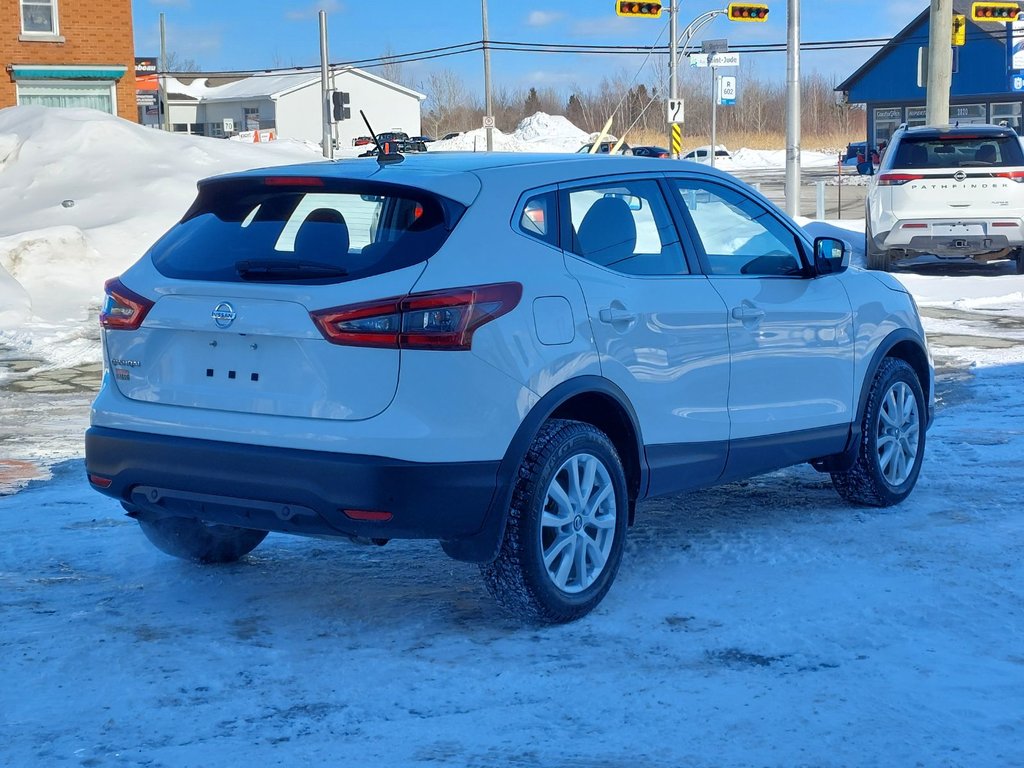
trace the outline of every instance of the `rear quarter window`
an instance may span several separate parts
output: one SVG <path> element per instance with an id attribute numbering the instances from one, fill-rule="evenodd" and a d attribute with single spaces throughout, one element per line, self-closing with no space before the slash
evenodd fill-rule
<path id="1" fill-rule="evenodd" d="M 155 267 L 165 276 L 178 279 L 241 282 L 335 283 L 392 271 L 429 259 L 442 246 L 464 210 L 463 206 L 419 190 L 382 184 L 346 183 L 335 186 L 269 185 L 261 178 L 209 182 L 201 186 L 199 197 L 182 220 L 154 245 L 151 254 Z"/>

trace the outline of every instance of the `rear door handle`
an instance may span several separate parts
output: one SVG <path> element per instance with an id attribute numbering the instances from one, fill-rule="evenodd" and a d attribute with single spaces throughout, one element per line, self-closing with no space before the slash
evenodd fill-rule
<path id="1" fill-rule="evenodd" d="M 637 314 L 624 309 L 610 308 L 604 308 L 599 311 L 599 318 L 603 323 L 613 324 L 633 322 L 637 319 Z"/>
<path id="2" fill-rule="evenodd" d="M 756 307 L 745 305 L 738 307 L 734 307 L 731 313 L 733 318 L 745 322 L 758 321 L 765 317 L 765 311 Z"/>

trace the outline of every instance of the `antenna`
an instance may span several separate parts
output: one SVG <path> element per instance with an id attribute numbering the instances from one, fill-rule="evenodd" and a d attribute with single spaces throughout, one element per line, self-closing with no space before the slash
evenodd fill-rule
<path id="1" fill-rule="evenodd" d="M 379 155 L 383 154 L 383 150 L 371 125 L 363 110 L 360 110 L 359 113 L 367 127 L 378 151 Z"/>

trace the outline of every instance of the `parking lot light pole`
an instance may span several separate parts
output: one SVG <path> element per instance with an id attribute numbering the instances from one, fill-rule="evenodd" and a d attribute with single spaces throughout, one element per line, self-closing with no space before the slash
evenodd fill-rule
<path id="1" fill-rule="evenodd" d="M 487 0 L 481 0 L 482 10 L 482 29 L 483 39 L 482 43 L 484 64 L 485 111 L 486 117 L 492 117 L 491 61 L 490 56 L 488 10 Z M 493 151 L 493 128 L 489 122 L 486 128 L 486 150 L 489 152 Z"/>
<path id="2" fill-rule="evenodd" d="M 800 207 L 801 158 L 800 154 L 801 132 L 800 55 L 799 49 L 800 39 L 800 0 L 788 0 L 787 17 L 787 125 L 785 192 L 785 211 L 791 216 L 799 215 Z"/>

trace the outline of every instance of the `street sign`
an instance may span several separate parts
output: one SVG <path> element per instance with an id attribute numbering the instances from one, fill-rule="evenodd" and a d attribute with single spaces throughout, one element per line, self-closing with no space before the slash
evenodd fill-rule
<path id="1" fill-rule="evenodd" d="M 966 42 L 966 15 L 962 14 L 954 14 L 952 21 L 952 46 L 957 47 L 964 46 Z"/>
<path id="2" fill-rule="evenodd" d="M 712 39 L 708 40 L 702 41 L 701 48 L 702 52 L 706 54 L 724 53 L 728 51 L 728 39 Z"/>
<path id="3" fill-rule="evenodd" d="M 725 106 L 730 106 L 735 105 L 737 88 L 736 85 L 736 78 L 731 76 L 724 76 L 719 79 L 718 98 L 718 104 Z"/>
<path id="4" fill-rule="evenodd" d="M 709 58 L 708 54 L 690 54 L 688 57 L 691 67 L 697 67 L 701 68 L 709 66 Z"/>
<path id="5" fill-rule="evenodd" d="M 483 117 L 482 126 L 484 128 L 495 128 L 495 120 L 494 116 L 487 115 Z"/>
<path id="6" fill-rule="evenodd" d="M 682 124 L 684 121 L 684 99 L 667 99 L 667 122 L 670 124 Z"/>
<path id="7" fill-rule="evenodd" d="M 709 60 L 709 66 L 718 67 L 738 67 L 740 64 L 740 53 L 714 53 Z"/>
<path id="8" fill-rule="evenodd" d="M 233 118 L 224 118 L 222 126 L 225 133 L 233 133 L 235 129 L 234 120 Z"/>

